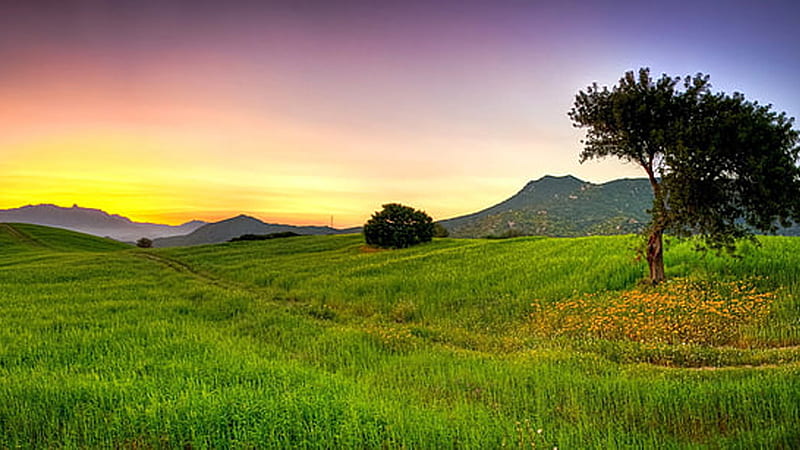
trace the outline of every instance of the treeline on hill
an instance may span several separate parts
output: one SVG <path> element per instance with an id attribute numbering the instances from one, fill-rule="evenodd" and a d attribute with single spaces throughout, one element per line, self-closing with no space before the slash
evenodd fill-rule
<path id="1" fill-rule="evenodd" d="M 249 241 L 254 241 L 267 240 L 279 238 L 285 238 L 292 237 L 301 236 L 300 234 L 289 231 L 284 232 L 280 232 L 261 235 L 251 234 L 245 234 L 228 240 L 228 242 Z"/>

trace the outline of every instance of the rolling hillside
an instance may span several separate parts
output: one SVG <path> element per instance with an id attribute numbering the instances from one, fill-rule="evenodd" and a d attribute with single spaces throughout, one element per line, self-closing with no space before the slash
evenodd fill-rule
<path id="1" fill-rule="evenodd" d="M 133 246 L 111 239 L 98 237 L 82 233 L 56 228 L 30 224 L 10 223 L 0 223 L 0 252 L 38 251 L 43 252 L 104 252 L 128 249 Z"/>
<path id="2" fill-rule="evenodd" d="M 631 257 L 632 236 L 603 236 L 563 239 L 537 237 L 506 240 L 443 239 L 400 251 L 366 250 L 359 235 L 309 236 L 265 241 L 145 250 L 98 238 L 30 225 L 2 224 L 0 236 L 0 448 L 210 448 L 236 446 L 251 448 L 517 448 L 792 448 L 800 439 L 800 307 L 800 239 L 762 236 L 763 247 L 744 244 L 737 259 L 694 253 L 690 241 L 669 245 L 665 255 L 670 282 L 658 290 L 636 288 L 645 266 Z"/>

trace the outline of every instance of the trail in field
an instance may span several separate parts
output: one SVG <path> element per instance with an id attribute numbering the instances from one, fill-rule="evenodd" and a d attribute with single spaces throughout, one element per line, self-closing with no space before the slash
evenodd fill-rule
<path id="1" fill-rule="evenodd" d="M 10 224 L 6 223 L 0 223 L 0 230 L 3 230 L 13 238 L 19 242 L 30 246 L 42 248 L 47 248 L 47 246 L 30 236 L 26 234 L 17 228 Z"/>
<path id="2" fill-rule="evenodd" d="M 706 371 L 718 371 L 743 370 L 760 370 L 782 368 L 794 366 L 800 366 L 800 361 L 785 361 L 787 362 L 775 363 L 753 364 L 718 366 L 685 367 L 668 367 L 671 369 L 675 369 L 695 371 L 701 372 Z"/>
<path id="3" fill-rule="evenodd" d="M 174 259 L 152 253 L 148 253 L 141 251 L 135 251 L 130 254 L 136 257 L 152 261 L 175 271 L 181 273 L 204 283 L 212 285 L 219 288 L 226 289 L 249 290 L 246 286 L 233 282 L 229 280 L 225 280 L 197 270 L 185 263 Z"/>

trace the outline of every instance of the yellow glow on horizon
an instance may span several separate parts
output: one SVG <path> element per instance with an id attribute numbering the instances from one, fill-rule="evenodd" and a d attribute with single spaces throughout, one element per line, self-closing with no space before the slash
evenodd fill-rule
<path id="1" fill-rule="evenodd" d="M 331 214 L 339 226 L 359 226 L 370 212 L 364 208 L 363 185 L 354 178 L 339 174 L 319 175 L 325 171 L 311 163 L 302 168 L 300 162 L 280 161 L 270 165 L 271 155 L 247 154 L 238 161 L 223 166 L 219 160 L 206 161 L 203 156 L 202 132 L 193 138 L 170 135 L 152 136 L 122 131 L 70 131 L 69 132 L 8 143 L 4 147 L 5 158 L 0 163 L 0 190 L 5 193 L 0 200 L 0 208 L 11 208 L 30 204 L 51 203 L 66 207 L 76 204 L 126 216 L 134 220 L 176 224 L 195 219 L 212 221 L 247 212 L 264 220 L 301 224 L 329 224 Z M 189 149 L 200 155 L 196 158 Z"/>
<path id="2" fill-rule="evenodd" d="M 488 144 L 453 142 L 451 146 L 473 145 L 473 155 L 460 155 L 462 165 L 437 163 L 398 153 L 401 143 L 397 147 L 361 137 L 338 136 L 343 143 L 329 143 L 326 153 L 314 152 L 326 141 L 325 136 L 303 140 L 296 137 L 299 129 L 271 134 L 250 130 L 231 136 L 217 131 L 181 131 L 154 129 L 103 128 L 99 129 L 69 129 L 43 136 L 0 140 L 5 155 L 0 164 L 0 208 L 11 208 L 40 203 L 97 208 L 138 221 L 177 224 L 195 219 L 216 221 L 240 214 L 249 214 L 269 222 L 297 224 L 329 225 L 332 215 L 336 227 L 360 226 L 383 203 L 400 202 L 425 210 L 437 220 L 475 212 L 499 202 L 512 195 L 533 177 L 503 177 L 506 162 L 487 159 L 493 150 Z M 376 165 L 374 160 L 394 151 L 397 162 Z M 480 164 L 485 175 L 479 179 L 471 175 L 469 165 Z M 219 150 L 227 141 L 232 147 L 229 152 Z M 434 148 L 444 143 L 422 143 Z M 294 152 L 278 151 L 282 148 L 293 148 Z"/>
<path id="3" fill-rule="evenodd" d="M 426 211 L 438 220 L 479 211 L 514 195 L 527 181 L 546 174 L 572 174 L 578 150 L 564 152 L 564 143 L 578 138 L 540 131 L 505 139 L 400 129 L 365 128 L 285 117 L 271 110 L 223 103 L 209 94 L 195 96 L 173 94 L 173 102 L 164 107 L 157 100 L 134 102 L 90 90 L 78 105 L 67 89 L 39 89 L 30 97 L 19 94 L 0 107 L 0 152 L 0 208 L 13 208 L 29 204 L 52 203 L 62 206 L 77 204 L 142 221 L 177 224 L 194 219 L 214 221 L 245 213 L 270 222 L 327 225 L 333 215 L 335 227 L 361 226 L 383 203 L 400 202 Z M 589 163 L 583 167 L 586 179 L 598 180 L 607 169 Z M 542 163 L 529 166 L 525 161 L 538 160 Z"/>

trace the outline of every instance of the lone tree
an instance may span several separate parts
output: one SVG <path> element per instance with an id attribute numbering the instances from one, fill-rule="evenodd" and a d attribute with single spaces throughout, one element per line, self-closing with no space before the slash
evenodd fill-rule
<path id="1" fill-rule="evenodd" d="M 367 244 L 385 248 L 404 248 L 424 242 L 431 242 L 434 231 L 434 225 L 431 217 L 424 212 L 396 203 L 384 204 L 382 210 L 374 213 L 364 226 L 363 230 Z"/>
<path id="2" fill-rule="evenodd" d="M 648 68 L 643 68 L 637 73 L 627 72 L 611 90 L 595 83 L 578 93 L 569 115 L 576 127 L 588 129 L 580 161 L 611 156 L 641 166 L 649 179 L 654 195 L 646 247 L 650 283 L 657 284 L 665 279 L 662 237 L 665 231 L 680 236 L 699 235 L 707 248 L 734 251 L 737 238 L 752 237 L 752 231 L 774 232 L 778 225 L 787 226 L 800 215 L 800 170 L 798 166 L 798 132 L 792 128 L 794 119 L 773 111 L 771 106 L 748 101 L 742 94 L 711 93 L 709 77 L 702 74 L 673 78 L 666 75 L 653 81 Z"/>

